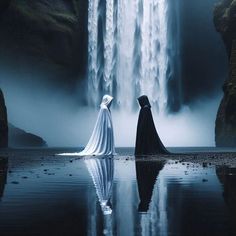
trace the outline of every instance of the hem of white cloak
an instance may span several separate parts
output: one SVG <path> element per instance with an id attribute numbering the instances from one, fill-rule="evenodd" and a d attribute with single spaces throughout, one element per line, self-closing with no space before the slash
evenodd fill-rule
<path id="1" fill-rule="evenodd" d="M 114 156 L 119 155 L 115 152 L 116 153 L 106 154 L 99 154 L 101 153 L 95 154 L 97 153 L 93 154 L 94 153 L 90 154 L 86 154 L 81 152 L 76 152 L 74 153 L 65 153 L 55 154 L 58 156 L 78 156 L 83 157 L 87 156 L 85 157 L 92 156 Z"/>

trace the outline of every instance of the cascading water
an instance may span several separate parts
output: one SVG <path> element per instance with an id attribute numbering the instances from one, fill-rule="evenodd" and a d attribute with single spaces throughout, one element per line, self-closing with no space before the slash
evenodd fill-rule
<path id="1" fill-rule="evenodd" d="M 99 89 L 98 66 L 98 55 L 97 57 L 98 51 L 98 4 L 99 0 L 89 0 L 88 19 L 88 30 L 89 34 L 88 51 L 88 63 L 89 67 L 88 82 L 88 94 L 93 94 L 93 96 L 89 96 L 88 99 L 89 99 L 89 103 L 94 103 L 97 99 L 98 101 L 98 94 L 97 92 Z"/>
<path id="2" fill-rule="evenodd" d="M 168 74 L 169 60 L 167 43 L 168 41 L 168 0 L 134 0 L 130 1 L 124 0 L 107 0 L 102 6 L 101 0 L 89 0 L 88 28 L 89 36 L 89 42 L 88 51 L 89 55 L 88 70 L 88 84 L 89 104 L 96 107 L 99 103 L 101 97 L 104 93 L 108 93 L 116 97 L 116 105 L 125 109 L 132 110 L 137 96 L 146 94 L 159 112 L 163 113 L 167 110 L 168 94 Z M 105 16 L 101 16 L 101 12 L 105 12 Z M 104 37 L 99 36 L 99 31 L 103 30 L 100 34 Z M 100 44 L 104 45 L 101 51 Z"/>

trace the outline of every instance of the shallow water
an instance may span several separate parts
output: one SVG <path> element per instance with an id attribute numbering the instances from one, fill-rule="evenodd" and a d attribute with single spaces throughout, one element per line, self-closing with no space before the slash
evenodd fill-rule
<path id="1" fill-rule="evenodd" d="M 44 151 L 35 150 L 27 151 L 23 150 L 13 151 L 8 160 L 8 167 L 1 164 L 0 171 L 0 235 L 103 235 L 187 235 L 236 235 L 236 229 L 234 225 L 236 217 L 236 169 L 220 166 L 204 165 L 189 163 L 181 163 L 175 160 L 161 161 L 135 161 L 122 158 L 114 160 L 110 157 L 81 159 L 53 156 L 59 150 L 42 150 Z M 123 149 L 120 153 L 130 153 L 129 149 Z"/>

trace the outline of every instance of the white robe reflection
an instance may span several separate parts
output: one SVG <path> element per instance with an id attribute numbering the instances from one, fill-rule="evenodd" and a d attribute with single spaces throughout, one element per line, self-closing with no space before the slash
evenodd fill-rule
<path id="1" fill-rule="evenodd" d="M 109 215 L 112 213 L 112 209 L 109 205 L 109 201 L 111 197 L 112 191 L 113 182 L 114 174 L 114 163 L 113 156 L 107 156 L 103 158 L 95 158 L 86 159 L 85 162 L 88 170 L 93 180 L 94 186 L 95 184 L 96 191 L 101 207 L 102 211 L 104 215 Z"/>

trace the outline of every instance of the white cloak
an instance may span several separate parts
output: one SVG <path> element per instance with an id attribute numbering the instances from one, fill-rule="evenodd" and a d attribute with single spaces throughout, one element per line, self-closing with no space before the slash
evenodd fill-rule
<path id="1" fill-rule="evenodd" d="M 92 134 L 90 138 L 88 143 L 85 148 L 82 152 L 81 152 L 77 154 L 81 156 L 90 155 L 113 155 L 115 154 L 114 141 L 113 126 L 112 121 L 111 114 L 108 107 L 106 105 L 102 104 L 101 105 L 101 106 L 95 126 Z"/>
<path id="2" fill-rule="evenodd" d="M 111 114 L 109 108 L 112 102 L 113 99 L 114 98 L 108 95 L 104 95 L 100 106 L 100 110 L 98 116 L 94 129 L 88 143 L 83 151 L 78 153 L 66 153 L 60 154 L 58 155 L 69 156 L 82 156 L 101 155 L 115 155 L 115 149 L 114 140 L 113 127 Z"/>

